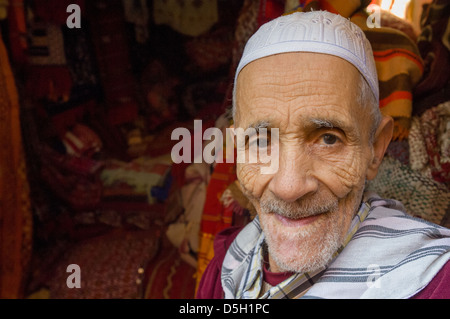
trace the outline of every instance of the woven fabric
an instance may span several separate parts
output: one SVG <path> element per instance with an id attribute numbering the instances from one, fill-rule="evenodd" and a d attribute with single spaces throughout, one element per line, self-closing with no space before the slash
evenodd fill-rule
<path id="1" fill-rule="evenodd" d="M 412 114 L 412 92 L 415 86 L 419 81 L 423 72 L 423 63 L 416 45 L 408 36 L 400 31 L 389 28 L 375 28 L 364 30 L 372 46 L 377 69 L 380 91 L 380 106 L 382 113 L 394 117 L 403 117 L 410 118 Z"/>
<path id="2" fill-rule="evenodd" d="M 403 30 L 395 29 L 393 25 L 387 27 L 382 24 L 380 28 L 367 28 L 368 13 L 362 10 L 360 10 L 351 17 L 351 21 L 358 25 L 364 32 L 371 44 L 373 51 L 378 76 L 380 97 L 380 109 L 383 114 L 395 118 L 393 140 L 403 140 L 408 136 L 409 132 L 410 121 L 413 109 L 413 92 L 417 84 L 420 80 L 424 71 L 423 61 L 416 44 Z"/>
<path id="3" fill-rule="evenodd" d="M 411 168 L 432 177 L 435 180 L 445 185 L 450 186 L 450 101 L 448 101 L 428 109 L 420 116 L 414 116 L 412 120 L 411 134 L 408 138 L 411 164 Z"/>
<path id="4" fill-rule="evenodd" d="M 443 185 L 434 180 L 429 176 L 425 175 L 419 171 L 415 171 L 406 165 L 401 164 L 399 161 L 387 155 L 384 159 L 381 165 L 377 176 L 374 180 L 367 183 L 367 190 L 371 190 L 377 193 L 384 198 L 391 198 L 401 201 L 405 207 L 407 212 L 413 215 L 437 224 L 441 223 L 447 211 L 450 207 L 450 191 Z"/>
<path id="5" fill-rule="evenodd" d="M 423 136 L 421 132 L 420 121 L 418 117 L 413 117 L 411 125 L 410 133 L 408 137 L 410 157 L 410 165 L 413 170 L 419 170 L 424 169 L 428 162 L 428 155 L 426 149 L 425 141 Z"/>
<path id="6" fill-rule="evenodd" d="M 431 173 L 434 179 L 449 186 L 450 186 L 450 145 L 448 140 L 450 129 L 450 100 L 449 102 L 443 103 L 424 112 L 420 118 L 422 133 L 424 137 L 429 160 L 429 164 L 431 168 Z"/>

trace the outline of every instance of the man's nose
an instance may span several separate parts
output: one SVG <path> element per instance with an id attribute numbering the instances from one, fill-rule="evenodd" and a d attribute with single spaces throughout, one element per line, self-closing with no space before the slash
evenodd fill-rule
<path id="1" fill-rule="evenodd" d="M 280 164 L 277 171 L 271 180 L 269 186 L 269 190 L 280 199 L 281 199 L 287 202 L 293 202 L 301 198 L 306 195 L 316 192 L 318 188 L 318 180 L 312 175 L 313 163 L 311 158 L 299 150 L 280 153 Z"/>

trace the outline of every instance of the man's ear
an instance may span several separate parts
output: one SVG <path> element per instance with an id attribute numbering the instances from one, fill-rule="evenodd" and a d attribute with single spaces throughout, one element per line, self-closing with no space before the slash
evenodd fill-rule
<path id="1" fill-rule="evenodd" d="M 393 119 L 389 116 L 383 116 L 380 124 L 375 134 L 373 144 L 373 155 L 371 163 L 369 165 L 366 176 L 367 180 L 371 180 L 375 178 L 378 172 L 378 170 L 384 156 L 385 152 L 391 141 L 393 133 L 394 123 Z"/>

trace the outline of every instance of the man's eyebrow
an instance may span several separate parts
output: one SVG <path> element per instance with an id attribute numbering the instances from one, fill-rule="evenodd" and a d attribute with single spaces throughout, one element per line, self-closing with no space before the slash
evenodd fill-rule
<path id="1" fill-rule="evenodd" d="M 327 119 L 321 118 L 312 118 L 308 120 L 309 122 L 307 126 L 311 126 L 312 125 L 317 129 L 326 128 L 330 128 L 330 129 L 334 128 L 344 130 L 344 131 L 351 130 L 351 126 L 346 123 L 345 122 L 338 119 L 334 119 L 326 118 Z"/>
<path id="2" fill-rule="evenodd" d="M 360 142 L 360 137 L 357 131 L 356 126 L 349 123 L 336 118 L 309 118 L 309 123 L 305 125 L 306 130 L 323 129 L 335 129 L 341 131 L 345 135 L 348 140 L 356 142 Z"/>
<path id="3" fill-rule="evenodd" d="M 248 126 L 248 128 L 254 128 L 258 133 L 260 129 L 265 128 L 270 128 L 271 126 L 270 122 L 268 121 L 259 121 L 254 123 L 253 123 Z"/>
<path id="4" fill-rule="evenodd" d="M 262 120 L 249 124 L 245 130 L 245 132 L 246 140 L 251 138 L 252 137 L 256 134 L 260 134 L 259 133 L 261 129 L 266 129 L 271 128 L 271 123 L 268 121 Z"/>

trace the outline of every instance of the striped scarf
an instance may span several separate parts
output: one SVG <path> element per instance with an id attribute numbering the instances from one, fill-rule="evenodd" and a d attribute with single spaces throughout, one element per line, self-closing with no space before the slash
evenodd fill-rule
<path id="1" fill-rule="evenodd" d="M 335 254 L 332 260 L 327 266 L 312 273 L 295 274 L 278 285 L 261 294 L 261 288 L 263 284 L 263 257 L 264 235 L 257 217 L 243 229 L 233 242 L 226 254 L 222 268 L 221 279 L 226 298 L 248 299 L 265 298 L 396 298 L 410 298 L 427 285 L 450 258 L 450 230 L 404 213 L 403 205 L 399 201 L 382 199 L 372 194 L 363 201 L 358 212 L 354 218 L 343 245 Z"/>

